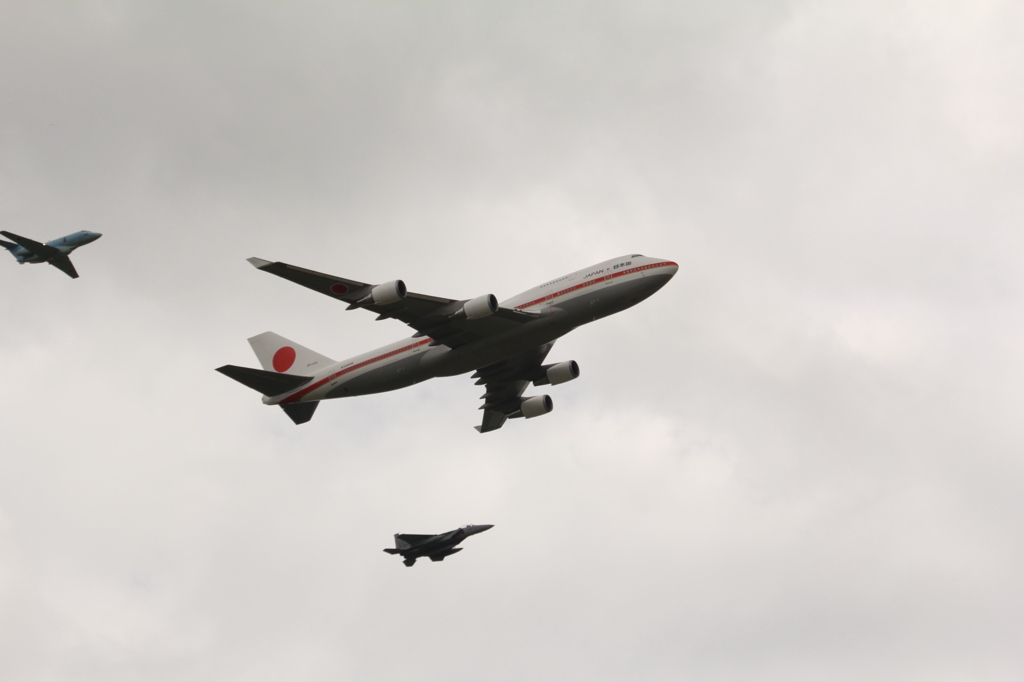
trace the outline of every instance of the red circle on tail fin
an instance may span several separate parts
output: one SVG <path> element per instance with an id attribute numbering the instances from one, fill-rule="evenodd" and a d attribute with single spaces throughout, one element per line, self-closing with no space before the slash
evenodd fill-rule
<path id="1" fill-rule="evenodd" d="M 349 290 L 347 286 L 341 283 L 337 283 L 330 286 L 330 291 L 335 294 L 340 295 L 347 293 Z"/>
<path id="2" fill-rule="evenodd" d="M 289 346 L 284 346 L 277 350 L 272 361 L 274 369 L 278 372 L 284 372 L 292 366 L 296 358 L 296 353 L 295 349 Z"/>

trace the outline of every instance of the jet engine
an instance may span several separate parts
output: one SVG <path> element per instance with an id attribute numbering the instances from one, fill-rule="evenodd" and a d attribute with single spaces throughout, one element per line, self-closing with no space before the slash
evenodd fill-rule
<path id="1" fill-rule="evenodd" d="M 486 294 L 470 300 L 466 302 L 460 310 L 453 314 L 449 315 L 449 319 L 456 320 L 467 319 L 471 320 L 483 318 L 491 315 L 497 312 L 499 306 L 496 297 L 492 294 Z"/>
<path id="2" fill-rule="evenodd" d="M 454 547 L 452 548 L 446 549 L 435 552 L 429 555 L 430 560 L 435 562 L 442 561 L 446 557 L 461 551 L 465 548 L 461 547 Z"/>
<path id="3" fill-rule="evenodd" d="M 546 414 L 551 412 L 553 408 L 553 403 L 551 398 L 547 395 L 540 395 L 527 398 L 522 401 L 520 405 L 520 412 L 523 417 L 527 419 Z"/>
<path id="4" fill-rule="evenodd" d="M 579 377 L 580 371 L 578 364 L 574 361 L 568 361 L 551 365 L 546 365 L 540 368 L 545 372 L 542 376 L 534 381 L 534 386 L 547 385 L 555 385 L 567 382 Z"/>
<path id="5" fill-rule="evenodd" d="M 405 298 L 407 294 L 407 290 L 406 286 L 402 280 L 396 280 L 375 286 L 371 291 L 372 300 L 375 305 L 386 305 L 397 302 Z"/>

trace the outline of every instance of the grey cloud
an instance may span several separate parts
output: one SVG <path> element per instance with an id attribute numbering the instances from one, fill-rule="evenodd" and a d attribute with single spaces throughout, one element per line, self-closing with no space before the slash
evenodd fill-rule
<path id="1" fill-rule="evenodd" d="M 1020 243 L 1019 4 L 628 3 L 193 5 L 94 2 L 0 8 L 0 223 L 41 239 L 90 228 L 106 236 L 75 255 L 82 278 L 73 282 L 40 266 L 2 265 L 0 548 L 0 677 L 23 680 L 215 679 L 674 679 L 1019 679 L 1020 549 Z M 474 430 L 479 389 L 463 377 L 433 381 L 398 393 L 329 402 L 301 429 L 211 370 L 222 363 L 251 363 L 245 337 L 270 329 L 339 359 L 407 333 L 253 270 L 243 258 L 260 255 L 373 282 L 402 277 L 414 291 L 463 298 L 491 291 L 502 298 L 586 263 L 637 250 L 681 263 L 676 279 L 649 302 L 560 339 L 551 357 L 581 362 L 581 379 L 552 389 L 556 412 L 481 438 Z M 471 522 L 496 526 L 453 560 L 407 569 L 381 551 L 394 532 L 432 532 Z"/>

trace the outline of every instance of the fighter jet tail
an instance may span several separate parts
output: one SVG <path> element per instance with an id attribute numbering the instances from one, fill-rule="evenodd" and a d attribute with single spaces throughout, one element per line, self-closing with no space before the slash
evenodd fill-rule
<path id="1" fill-rule="evenodd" d="M 11 251 L 17 247 L 17 245 L 13 243 L 2 240 L 0 240 L 0 246 L 1 246 L 9 251 Z"/>

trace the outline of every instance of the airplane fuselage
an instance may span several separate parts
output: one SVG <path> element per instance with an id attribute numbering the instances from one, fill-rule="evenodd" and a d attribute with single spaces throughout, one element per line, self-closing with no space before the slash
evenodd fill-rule
<path id="1" fill-rule="evenodd" d="M 80 231 L 45 243 L 45 245 L 56 249 L 64 256 L 71 254 L 76 249 L 94 241 L 103 235 L 99 233 Z M 21 246 L 16 245 L 8 250 L 15 257 L 19 264 L 29 263 L 31 264 L 44 263 L 49 260 Z"/>
<path id="2" fill-rule="evenodd" d="M 609 260 L 549 281 L 502 302 L 500 306 L 534 314 L 535 318 L 505 332 L 454 348 L 437 344 L 428 336 L 407 338 L 358 356 L 317 369 L 311 381 L 297 389 L 272 397 L 264 396 L 263 402 L 270 405 L 295 403 L 378 393 L 402 388 L 436 377 L 459 375 L 518 355 L 553 341 L 582 325 L 629 308 L 650 296 L 667 283 L 679 268 L 673 261 L 634 255 Z"/>

